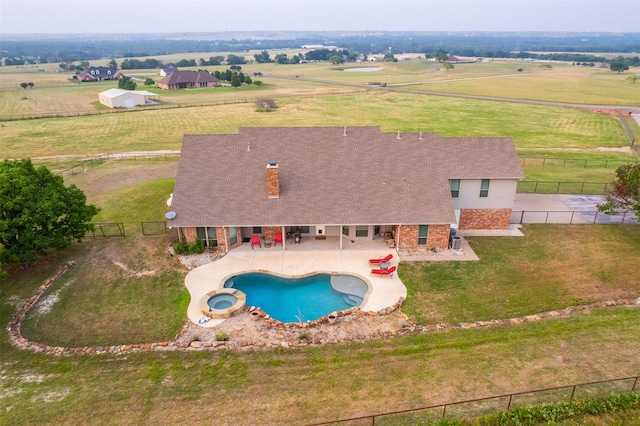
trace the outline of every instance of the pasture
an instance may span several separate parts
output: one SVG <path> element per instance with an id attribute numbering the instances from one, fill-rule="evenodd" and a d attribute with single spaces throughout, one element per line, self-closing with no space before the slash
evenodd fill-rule
<path id="1" fill-rule="evenodd" d="M 18 350 L 8 343 L 7 332 L 0 335 L 0 424 L 24 424 L 122 424 L 303 424 L 538 388 L 633 375 L 640 371 L 640 308 L 606 308 L 533 323 L 416 334 L 318 347 L 256 351 L 153 352 L 56 357 Z M 513 62 L 461 65 L 450 71 L 438 71 L 421 59 L 390 64 L 378 73 L 348 73 L 326 64 L 246 66 L 247 71 L 257 70 L 294 78 L 261 77 L 265 86 L 161 93 L 163 109 L 140 109 L 119 113 L 0 122 L 2 158 L 39 157 L 38 161 L 61 169 L 77 159 L 108 152 L 179 150 L 184 133 L 235 133 L 240 126 L 379 126 L 386 132 L 439 132 L 445 136 L 512 136 L 521 156 L 585 159 L 589 161 L 636 161 L 636 156 L 614 151 L 630 145 L 617 118 L 576 109 L 383 91 L 364 83 L 385 78 L 387 83 L 416 83 L 407 88 L 470 93 L 504 93 L 515 97 L 580 103 L 590 99 L 609 105 L 638 104 L 640 97 L 630 98 L 635 86 L 609 71 L 559 65 L 547 70 Z M 109 345 L 172 339 L 184 323 L 188 295 L 182 281 L 186 270 L 169 254 L 166 236 L 142 237 L 139 222 L 162 219 L 166 197 L 172 190 L 176 161 L 110 161 L 67 180 L 85 190 L 88 200 L 103 209 L 96 220 L 125 222 L 126 238 L 85 241 L 45 257 L 29 268 L 11 267 L 9 276 L 0 285 L 0 327 L 5 329 L 16 308 L 64 262 L 74 259 L 79 264 L 49 290 L 59 298 L 49 309 L 31 311 L 23 327 L 27 337 L 54 345 Z M 415 323 L 428 324 L 511 317 L 613 298 L 632 298 L 640 295 L 637 273 L 640 227 L 611 225 L 527 226 L 524 238 L 468 238 L 482 261 L 400 264 L 399 273 L 410 291 L 403 310 Z M 113 86 L 114 82 L 82 85 L 68 81 L 69 76 L 32 72 L 23 76 L 10 67 L 0 70 L 0 118 L 15 114 L 96 111 L 97 92 Z M 612 180 L 612 167 L 526 167 L 527 178 Z M 270 113 L 257 112 L 252 99 L 265 96 L 275 97 L 280 108 Z M 305 78 L 357 83 L 352 86 L 319 83 Z M 20 81 L 34 81 L 34 89 L 20 89 Z M 158 70 L 135 71 L 139 79 Z"/>

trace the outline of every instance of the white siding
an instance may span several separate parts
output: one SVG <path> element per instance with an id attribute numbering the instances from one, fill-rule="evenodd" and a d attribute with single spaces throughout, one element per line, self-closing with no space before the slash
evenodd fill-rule
<path id="1" fill-rule="evenodd" d="M 480 189 L 482 179 L 464 180 L 460 179 L 460 189 L 458 198 L 453 198 L 454 209 L 488 209 L 509 208 L 513 207 L 517 186 L 517 180 L 507 180 L 491 179 L 488 193 L 488 197 L 480 197 Z"/>

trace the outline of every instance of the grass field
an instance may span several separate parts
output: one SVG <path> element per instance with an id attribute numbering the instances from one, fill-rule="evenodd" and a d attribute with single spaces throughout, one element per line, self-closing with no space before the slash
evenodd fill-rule
<path id="1" fill-rule="evenodd" d="M 479 329 L 417 334 L 365 342 L 294 349 L 239 352 L 155 352 L 114 355 L 56 357 L 17 350 L 9 344 L 6 333 L 0 334 L 0 424 L 265 424 L 303 424 L 525 390 L 634 375 L 640 371 L 640 308 L 607 308 L 534 323 Z M 166 104 L 223 101 L 229 105 L 181 108 L 77 117 L 0 122 L 2 158 L 55 156 L 41 160 L 60 169 L 73 163 L 71 156 L 90 157 L 100 153 L 179 149 L 184 133 L 235 133 L 240 126 L 377 125 L 384 131 L 437 131 L 446 136 L 512 136 L 521 156 L 587 159 L 590 167 L 525 166 L 526 179 L 557 180 L 611 180 L 614 168 L 602 166 L 602 161 L 636 161 L 635 155 L 595 150 L 628 147 L 628 140 L 616 118 L 565 108 L 384 92 L 363 87 L 334 86 L 293 79 L 264 78 L 264 89 L 195 91 L 166 94 Z M 59 299 L 50 306 L 38 306 L 28 314 L 23 330 L 27 337 L 54 345 L 114 344 L 171 339 L 184 323 L 188 295 L 183 283 L 185 271 L 168 253 L 166 236 L 141 237 L 140 221 L 162 220 L 166 198 L 172 190 L 177 161 L 111 161 L 66 179 L 85 191 L 89 202 L 103 208 L 96 221 L 124 221 L 128 237 L 86 241 L 50 255 L 29 268 L 11 267 L 9 277 L 0 283 L 0 328 L 5 329 L 15 309 L 65 261 L 79 262 L 47 292 Z M 640 226 L 558 226 L 526 225 L 523 238 L 468 237 L 480 262 L 402 263 L 398 271 L 410 292 L 402 310 L 420 324 L 513 317 L 605 299 L 639 297 Z M 547 71 L 522 63 L 523 73 L 510 76 L 516 63 L 494 62 L 436 72 L 421 60 L 392 63 L 374 78 L 396 83 L 425 81 L 424 90 L 483 92 L 485 86 L 521 98 L 547 89 L 544 100 L 567 97 L 578 103 L 591 98 L 614 105 L 628 102 L 632 84 L 604 70 L 559 66 Z M 81 86 L 53 74 L 12 75 L 12 66 L 0 69 L 0 103 L 26 101 L 30 106 L 6 105 L 0 116 L 16 111 L 94 108 L 98 86 Z M 374 79 L 372 74 L 353 76 L 325 64 L 294 66 L 260 66 L 262 72 L 363 83 Z M 256 112 L 251 99 L 265 94 L 278 98 L 279 109 L 270 113 Z M 10 87 L 24 80 L 36 83 L 34 90 Z M 564 89 L 575 78 L 574 92 Z M 491 77 L 463 82 L 461 78 Z"/>

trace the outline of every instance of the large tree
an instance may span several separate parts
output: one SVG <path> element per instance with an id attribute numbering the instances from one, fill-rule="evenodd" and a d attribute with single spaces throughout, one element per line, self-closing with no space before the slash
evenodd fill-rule
<path id="1" fill-rule="evenodd" d="M 93 226 L 88 222 L 100 211 L 96 206 L 86 204 L 85 194 L 74 185 L 66 187 L 61 176 L 55 175 L 44 166 L 35 169 L 30 159 L 12 161 L 6 160 L 0 163 L 0 262 L 29 264 L 52 248 L 59 249 L 65 248 L 73 241 L 79 241 Z"/>
<path id="2" fill-rule="evenodd" d="M 629 66 L 627 62 L 624 57 L 620 56 L 617 57 L 617 58 L 611 61 L 610 66 L 610 70 L 613 71 L 620 73 L 629 70 Z"/>
<path id="3" fill-rule="evenodd" d="M 627 165 L 619 167 L 616 171 L 616 179 L 613 186 L 613 190 L 608 193 L 606 202 L 597 206 L 598 210 L 607 214 L 615 214 L 633 212 L 640 221 L 640 164 L 634 165 Z"/>

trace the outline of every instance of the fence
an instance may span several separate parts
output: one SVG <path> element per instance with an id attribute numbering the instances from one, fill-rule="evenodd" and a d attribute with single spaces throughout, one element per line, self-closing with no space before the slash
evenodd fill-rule
<path id="1" fill-rule="evenodd" d="M 106 237 L 125 237 L 124 223 L 93 223 L 94 229 L 86 234 L 85 237 L 99 238 Z"/>
<path id="2" fill-rule="evenodd" d="M 633 165 L 638 164 L 638 161 L 610 160 L 595 160 L 568 158 L 529 157 L 519 157 L 522 167 L 561 167 L 563 168 L 570 167 L 593 168 L 616 169 L 621 166 L 626 165 Z"/>
<path id="3" fill-rule="evenodd" d="M 632 376 L 623 378 L 592 382 L 513 393 L 442 404 L 428 406 L 406 410 L 397 411 L 312 424 L 307 426 L 322 426 L 338 424 L 348 424 L 352 426 L 368 424 L 372 425 L 397 424 L 420 424 L 428 422 L 435 422 L 447 419 L 474 418 L 519 406 L 538 405 L 545 403 L 556 403 L 582 397 L 601 397 L 614 393 L 635 392 L 638 385 L 639 376 Z"/>
<path id="4" fill-rule="evenodd" d="M 56 173 L 61 176 L 65 179 L 87 171 L 88 168 L 92 168 L 104 163 L 108 160 L 108 154 L 103 154 L 96 157 L 90 159 L 84 160 L 68 168 Z"/>
<path id="5" fill-rule="evenodd" d="M 631 225 L 640 223 L 633 213 L 625 213 L 617 215 L 608 215 L 604 213 L 596 211 L 512 211 L 510 221 L 511 224 L 532 224 L 536 223 L 549 224 L 623 224 Z"/>
<path id="6" fill-rule="evenodd" d="M 536 181 L 519 181 L 517 187 L 517 193 L 524 193 L 558 194 L 578 194 L 601 195 L 607 193 L 610 189 L 613 190 L 615 184 L 611 183 L 583 182 L 558 182 Z"/>
<path id="7" fill-rule="evenodd" d="M 169 233 L 167 226 L 166 227 L 167 221 L 163 221 L 161 222 L 141 222 L 142 230 L 143 235 L 160 235 Z"/>

